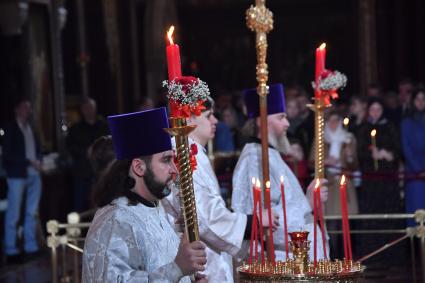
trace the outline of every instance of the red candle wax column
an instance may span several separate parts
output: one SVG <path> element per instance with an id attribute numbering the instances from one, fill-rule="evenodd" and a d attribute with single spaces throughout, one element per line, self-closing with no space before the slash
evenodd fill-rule
<path id="1" fill-rule="evenodd" d="M 267 181 L 265 185 L 266 185 L 266 193 L 268 201 L 267 205 L 266 203 L 267 208 L 269 224 L 269 250 L 268 250 L 270 254 L 269 257 L 270 260 L 274 265 L 275 261 L 274 241 L 273 236 L 273 229 L 272 225 L 273 221 L 272 214 L 271 202 L 270 185 L 270 181 Z"/>
<path id="2" fill-rule="evenodd" d="M 252 180 L 253 203 L 253 207 L 252 220 L 253 221 L 251 229 L 250 248 L 249 264 L 253 263 L 252 262 L 253 252 L 255 246 L 256 249 L 256 245 L 253 244 L 258 241 L 257 240 L 258 237 L 256 229 L 257 221 L 257 215 L 256 210 L 258 201 L 257 198 L 257 192 L 255 186 L 255 177 L 253 177 Z M 258 256 L 256 250 L 254 255 Z M 257 260 L 257 258 L 254 259 Z"/>
<path id="3" fill-rule="evenodd" d="M 166 50 L 167 60 L 168 72 L 168 76 L 169 82 L 173 80 L 177 77 L 181 77 L 181 68 L 180 53 L 179 46 L 173 42 L 173 38 L 172 37 L 174 30 L 174 26 L 171 26 L 169 30 L 167 32 L 167 36 L 169 41 L 169 45 L 167 45 Z"/>
<path id="4" fill-rule="evenodd" d="M 288 235 L 287 225 L 286 206 L 286 202 L 284 186 L 284 180 L 283 176 L 280 177 L 281 185 L 281 193 L 282 201 L 283 217 L 284 235 L 285 243 L 286 259 L 289 259 L 289 254 Z"/>
<path id="5" fill-rule="evenodd" d="M 168 72 L 168 81 L 170 82 L 177 78 L 177 77 L 181 77 L 181 67 L 180 52 L 179 47 L 176 43 L 175 45 L 173 41 L 172 35 L 174 31 L 174 26 L 171 26 L 169 30 L 167 31 L 167 35 L 169 43 L 170 44 L 166 46 L 166 52 Z M 174 117 L 177 112 L 176 106 L 177 107 L 173 101 L 170 101 L 170 106 L 171 116 Z"/>
<path id="6" fill-rule="evenodd" d="M 320 194 L 321 196 L 320 189 L 320 183 L 318 179 L 316 182 L 316 186 L 318 187 L 316 191 L 317 195 L 316 200 L 317 201 L 318 213 L 320 223 L 322 240 L 322 244 L 324 256 L 325 259 L 327 259 L 326 239 L 325 230 L 325 225 L 323 217 L 323 211 L 321 203 L 321 199 Z"/>
<path id="7" fill-rule="evenodd" d="M 323 43 L 316 49 L 316 57 L 315 76 L 315 82 L 316 86 L 315 91 L 315 97 L 316 99 L 320 98 L 320 92 L 318 88 L 319 78 L 322 73 L 325 69 L 326 46 L 326 45 L 327 44 Z"/>
<path id="8" fill-rule="evenodd" d="M 346 179 L 344 175 L 343 175 L 341 179 L 340 188 L 341 186 L 342 202 L 342 213 L 343 227 L 345 227 L 345 242 L 346 240 L 344 251 L 347 250 L 347 252 L 345 255 L 346 259 L 351 260 L 352 260 L 352 254 L 351 239 L 349 223 L 348 214 L 347 193 L 347 188 Z"/>
<path id="9" fill-rule="evenodd" d="M 344 192 L 346 188 L 345 180 L 345 176 L 343 175 L 342 175 L 340 183 L 340 196 L 341 214 L 342 218 L 341 219 L 343 234 L 344 255 L 344 259 L 348 259 L 348 248 L 347 233 L 345 219 L 345 211 L 344 207 L 345 205 Z"/>
<path id="10" fill-rule="evenodd" d="M 256 184 L 257 196 L 259 215 L 259 221 L 260 239 L 261 259 L 262 265 L 266 264 L 265 263 L 264 246 L 263 244 L 264 240 L 263 221 L 263 213 L 262 215 L 263 208 L 262 199 L 261 188 L 261 184 L 259 180 L 257 178 Z"/>

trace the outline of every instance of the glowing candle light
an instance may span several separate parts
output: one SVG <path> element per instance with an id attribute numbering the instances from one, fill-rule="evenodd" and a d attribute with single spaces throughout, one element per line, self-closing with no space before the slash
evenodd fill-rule
<path id="1" fill-rule="evenodd" d="M 377 148 L 376 139 L 377 131 L 376 129 L 372 129 L 370 133 L 371 139 L 371 141 L 372 149 L 376 149 Z M 374 159 L 374 168 L 376 172 L 378 169 L 378 160 L 376 159 Z"/>
<path id="2" fill-rule="evenodd" d="M 350 121 L 348 117 L 345 117 L 343 120 L 343 124 L 345 129 L 348 130 L 349 123 Z"/>

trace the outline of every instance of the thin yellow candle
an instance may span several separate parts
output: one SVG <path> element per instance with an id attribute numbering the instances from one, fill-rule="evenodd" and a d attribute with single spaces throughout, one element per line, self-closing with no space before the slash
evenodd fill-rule
<path id="1" fill-rule="evenodd" d="M 371 136 L 371 141 L 373 149 L 376 149 L 377 148 L 376 143 L 376 137 L 377 131 L 376 129 L 372 129 L 370 134 Z M 378 169 L 378 160 L 376 159 L 374 159 L 374 168 L 376 172 Z"/>

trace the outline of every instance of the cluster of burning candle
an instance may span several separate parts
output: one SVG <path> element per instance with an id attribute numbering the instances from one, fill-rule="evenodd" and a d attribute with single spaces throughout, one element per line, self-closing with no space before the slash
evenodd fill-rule
<path id="1" fill-rule="evenodd" d="M 263 265 L 266 260 L 263 240 L 264 240 L 265 233 L 261 224 L 263 217 L 263 209 L 261 184 L 259 180 L 253 177 L 252 182 L 253 198 L 254 202 L 253 209 L 253 221 L 251 233 L 249 262 L 250 264 L 260 260 Z M 315 183 L 313 201 L 314 205 L 313 209 L 314 219 L 313 245 L 314 253 L 313 263 L 316 267 L 318 262 L 317 255 L 318 246 L 317 233 L 317 223 L 319 222 L 322 241 L 322 246 L 325 259 L 327 259 L 326 236 L 323 213 L 320 194 L 320 181 L 317 179 Z M 347 187 L 346 178 L 343 174 L 340 184 L 340 194 L 342 221 L 343 233 L 344 251 L 345 259 L 352 260 L 352 251 L 350 231 L 348 218 Z M 289 246 L 287 222 L 286 205 L 284 182 L 283 176 L 281 176 L 280 188 L 281 192 L 283 216 L 283 230 L 285 245 L 286 258 L 289 259 Z M 266 194 L 270 195 L 270 182 L 266 182 Z M 269 219 L 271 219 L 271 210 L 270 205 L 265 204 L 268 209 Z M 274 252 L 273 242 L 269 247 L 269 253 Z M 274 264 L 274 257 L 269 255 L 270 262 Z M 272 238 L 268 240 L 271 242 Z"/>

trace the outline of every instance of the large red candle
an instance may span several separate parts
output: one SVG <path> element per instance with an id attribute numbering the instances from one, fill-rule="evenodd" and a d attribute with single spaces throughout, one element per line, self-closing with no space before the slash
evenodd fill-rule
<path id="1" fill-rule="evenodd" d="M 267 181 L 265 185 L 266 185 L 266 193 L 268 202 L 267 205 L 268 218 L 269 222 L 269 254 L 270 252 L 269 258 L 270 260 L 274 265 L 275 261 L 274 242 L 273 235 L 273 226 L 272 228 L 273 220 L 272 215 L 271 202 L 270 185 L 270 181 Z"/>
<path id="2" fill-rule="evenodd" d="M 251 229 L 250 249 L 249 263 L 251 264 L 252 263 L 253 251 L 255 246 L 257 246 L 253 244 L 259 239 L 256 238 L 258 238 L 256 230 L 257 221 L 257 215 L 256 211 L 257 203 L 257 194 L 255 186 L 255 179 L 253 176 L 252 181 L 253 188 L 252 186 L 253 198 L 253 212 L 252 214 L 253 218 L 252 222 L 253 221 Z"/>
<path id="3" fill-rule="evenodd" d="M 289 254 L 288 235 L 287 225 L 286 208 L 286 202 L 284 186 L 284 180 L 282 175 L 280 180 L 281 182 L 281 191 L 282 201 L 283 217 L 284 235 L 285 243 L 286 259 L 289 259 Z"/>
<path id="4" fill-rule="evenodd" d="M 258 198 L 257 199 L 258 203 L 259 217 L 259 227 L 260 233 L 261 261 L 264 266 L 265 263 L 265 259 L 263 241 L 264 241 L 263 222 L 263 215 L 262 213 L 263 209 L 261 193 L 261 184 L 258 178 L 256 183 L 257 191 Z"/>
<path id="5" fill-rule="evenodd" d="M 352 254 L 351 239 L 349 223 L 348 214 L 347 193 L 347 189 L 346 185 L 345 176 L 343 175 L 341 179 L 340 188 L 341 193 L 342 197 L 341 203 L 342 213 L 342 217 L 343 231 L 345 235 L 344 238 L 344 246 L 345 258 L 349 260 L 353 259 L 352 258 Z"/>
<path id="6" fill-rule="evenodd" d="M 174 30 L 174 26 L 171 26 L 169 30 L 167 32 L 167 36 L 169 41 L 169 45 L 167 45 L 166 50 L 167 60 L 168 72 L 168 76 L 169 82 L 173 80 L 177 77 L 181 77 L 181 68 L 180 53 L 179 46 L 173 42 L 172 35 Z"/>
<path id="7" fill-rule="evenodd" d="M 315 76 L 315 82 L 316 86 L 315 93 L 315 98 L 319 98 L 320 94 L 317 87 L 318 86 L 319 78 L 322 73 L 325 69 L 326 48 L 326 44 L 324 43 L 323 43 L 316 49 L 316 57 Z"/>
<path id="8" fill-rule="evenodd" d="M 318 212 L 321 229 L 322 240 L 322 244 L 324 256 L 325 260 L 327 257 L 326 241 L 325 230 L 325 225 L 323 217 L 323 212 L 321 203 L 321 199 L 320 195 L 321 195 L 320 191 L 320 187 L 316 190 L 317 194 L 317 198 L 316 199 L 318 208 Z"/>
<path id="9" fill-rule="evenodd" d="M 345 176 L 343 175 L 341 179 L 340 186 L 340 196 L 341 210 L 341 214 L 342 218 L 341 218 L 343 234 L 344 255 L 344 256 L 347 260 L 348 258 L 348 248 L 347 233 L 345 219 L 345 211 L 344 206 L 345 208 L 345 203 L 344 192 L 346 188 L 345 180 Z"/>

